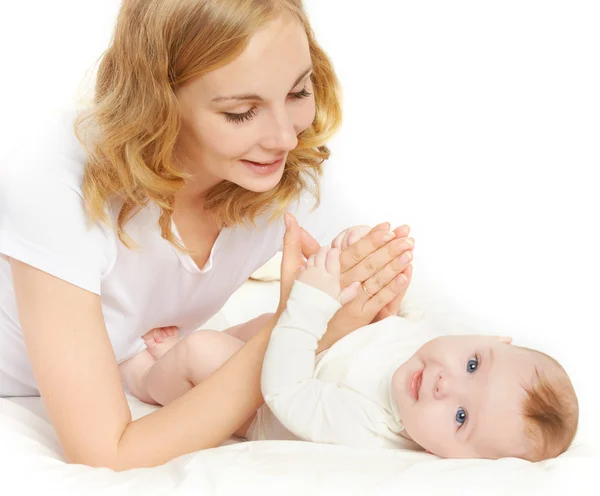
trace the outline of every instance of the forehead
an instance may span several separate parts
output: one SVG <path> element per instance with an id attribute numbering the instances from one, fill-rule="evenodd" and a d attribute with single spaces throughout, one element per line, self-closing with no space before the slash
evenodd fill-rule
<path id="1" fill-rule="evenodd" d="M 456 353 L 461 353 L 467 350 L 473 352 L 486 347 L 494 347 L 500 342 L 493 337 L 480 335 L 443 335 L 435 338 L 425 343 L 419 351 L 444 356 L 452 355 Z"/>
<path id="2" fill-rule="evenodd" d="M 254 92 L 266 95 L 270 90 L 286 92 L 290 90 L 290 86 L 299 75 L 301 71 L 309 68 L 311 59 L 308 41 L 303 25 L 298 21 L 287 14 L 271 22 L 251 38 L 248 45 L 242 53 L 230 63 L 207 74 L 200 78 L 199 82 L 210 96 Z"/>
<path id="3" fill-rule="evenodd" d="M 476 405 L 477 411 L 475 420 L 476 428 L 470 440 L 480 456 L 493 458 L 524 455 L 527 450 L 529 441 L 525 429 L 525 423 L 522 413 L 522 406 L 527 394 L 524 388 L 531 385 L 534 377 L 534 358 L 528 354 L 511 345 L 505 345 L 494 348 L 494 358 L 485 389 L 480 403 Z"/>

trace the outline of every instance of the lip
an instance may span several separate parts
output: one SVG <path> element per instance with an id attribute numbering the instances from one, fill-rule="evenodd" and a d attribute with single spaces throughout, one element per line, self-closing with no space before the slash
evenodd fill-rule
<path id="1" fill-rule="evenodd" d="M 423 370 L 421 369 L 413 374 L 410 379 L 409 388 L 410 394 L 416 402 L 419 398 L 419 394 L 422 383 Z"/>
<path id="2" fill-rule="evenodd" d="M 280 167 L 284 164 L 285 156 L 284 156 L 271 162 L 267 163 L 263 163 L 255 162 L 247 160 L 240 160 L 241 163 L 247 167 L 252 171 L 257 174 L 262 175 L 268 175 L 273 173 L 280 169 Z"/>

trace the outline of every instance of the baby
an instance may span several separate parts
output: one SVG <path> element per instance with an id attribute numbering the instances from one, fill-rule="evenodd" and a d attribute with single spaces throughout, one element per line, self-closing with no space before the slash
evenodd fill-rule
<path id="1" fill-rule="evenodd" d="M 318 342 L 326 331 L 327 323 L 340 307 L 340 270 L 339 249 L 324 247 L 309 259 L 295 281 L 286 309 L 273 331 L 263 365 L 262 389 L 266 404 L 235 433 L 250 440 L 291 439 L 365 447 L 422 449 L 442 457 L 459 458 L 491 458 L 514 457 L 537 461 L 557 456 L 568 448 L 576 432 L 578 420 L 578 401 L 568 375 L 555 360 L 540 352 L 512 345 L 510 339 L 485 336 L 437 336 L 423 325 L 398 317 L 391 317 L 359 329 L 340 340 L 329 349 L 315 356 Z M 187 346 L 173 346 L 179 339 L 175 329 L 154 331 L 146 336 L 149 352 L 157 361 L 140 384 L 129 384 L 130 389 L 139 398 L 150 403 L 168 403 L 208 376 L 236 352 L 251 335 L 262 327 L 266 320 L 263 316 L 244 328 L 245 336 L 236 336 L 236 327 L 226 332 L 198 331 L 186 337 Z M 183 357 L 174 356 L 182 350 L 194 355 L 193 366 L 178 370 L 178 364 L 191 363 Z"/>
<path id="2" fill-rule="evenodd" d="M 421 448 L 439 456 L 453 458 L 491 458 L 515 457 L 535 461 L 557 456 L 568 448 L 576 432 L 578 420 L 578 401 L 568 376 L 556 361 L 543 353 L 509 344 L 511 339 L 485 336 L 437 336 L 422 326 L 399 317 L 391 317 L 362 328 L 345 337 L 315 359 L 315 351 L 330 319 L 339 308 L 339 251 L 323 247 L 316 255 L 311 257 L 295 282 L 285 311 L 273 332 L 263 365 L 262 389 L 266 405 L 259 410 L 247 433 L 249 439 L 282 439 L 296 438 L 317 442 L 389 448 Z"/>

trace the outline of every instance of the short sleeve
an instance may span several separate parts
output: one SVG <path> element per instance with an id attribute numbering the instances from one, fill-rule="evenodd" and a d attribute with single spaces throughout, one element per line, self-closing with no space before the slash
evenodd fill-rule
<path id="1" fill-rule="evenodd" d="M 25 149 L 18 150 L 0 164 L 0 254 L 20 261 L 93 293 L 100 294 L 101 281 L 109 262 L 109 231 L 101 226 L 90 223 L 85 212 L 81 188 L 84 164 L 83 150 L 79 149 L 74 132 L 70 134 L 69 121 L 63 117 L 54 121 L 54 125 L 48 128 L 44 138 Z"/>

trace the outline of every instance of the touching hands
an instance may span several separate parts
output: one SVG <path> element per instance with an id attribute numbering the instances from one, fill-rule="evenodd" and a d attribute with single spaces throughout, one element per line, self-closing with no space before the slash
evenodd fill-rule
<path id="1" fill-rule="evenodd" d="M 340 250 L 337 248 L 321 247 L 317 253 L 310 256 L 305 267 L 300 269 L 297 280 L 322 291 L 338 301 L 343 305 L 356 297 L 361 283 L 355 282 L 343 289 L 340 287 Z"/>

